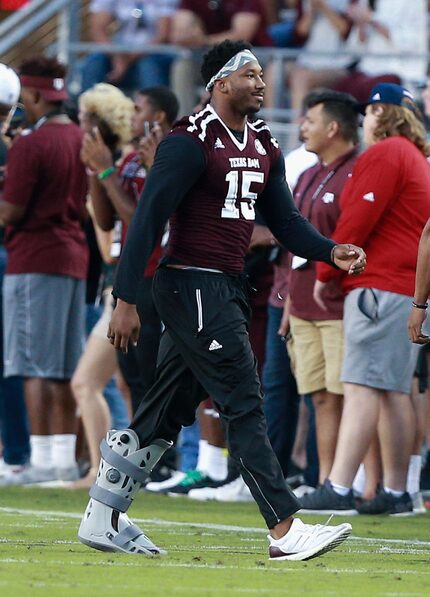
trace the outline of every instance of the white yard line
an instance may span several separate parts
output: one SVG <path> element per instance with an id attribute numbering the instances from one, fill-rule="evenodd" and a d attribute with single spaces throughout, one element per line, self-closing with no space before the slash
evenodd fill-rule
<path id="1" fill-rule="evenodd" d="M 223 570 L 260 571 L 274 573 L 285 573 L 285 567 L 274 567 L 264 562 L 261 566 L 246 566 L 218 564 L 211 564 L 203 562 L 182 562 L 184 563 L 172 562 L 165 558 L 159 559 L 158 558 L 153 560 L 162 563 L 162 567 L 194 569 L 197 568 L 206 569 Z M 123 559 L 116 561 L 111 559 L 102 561 L 86 562 L 85 566 L 94 567 L 100 567 L 101 564 L 106 567 L 120 568 L 124 567 L 129 568 L 142 568 L 141 558 L 136 558 L 136 561 L 127 561 Z M 327 567 L 321 568 L 321 572 L 341 574 L 343 573 L 360 575 L 364 574 L 375 573 L 375 569 L 359 568 L 343 568 Z M 401 569 L 389 569 L 390 574 L 394 574 L 414 576 L 430 575 L 430 571 Z M 49 565 L 68 565 L 82 567 L 82 562 L 69 559 L 65 560 L 53 560 L 49 559 Z M 28 564 L 29 560 L 24 558 L 18 558 L 8 557 L 6 558 L 0 558 L 0 564 Z M 288 569 L 288 574 L 295 572 L 303 574 L 303 567 L 292 567 Z M 31 558 L 31 563 L 45 566 L 47 562 L 44 560 Z"/>
<path id="2" fill-rule="evenodd" d="M 150 519 L 134 518 L 133 520 L 144 525 L 163 526 L 190 527 L 208 529 L 227 532 L 248 533 L 262 533 L 267 534 L 267 529 L 256 527 L 243 527 L 232 525 L 226 525 L 209 523 L 185 522 L 172 521 L 157 519 Z M 7 507 L 0 507 L 0 513 L 25 515 L 48 519 L 67 518 L 81 520 L 82 514 L 60 511 L 45 511 Z M 363 537 L 351 536 L 348 540 L 374 544 L 386 544 L 430 547 L 430 541 L 419 540 L 415 539 L 390 539 L 370 537 Z"/>

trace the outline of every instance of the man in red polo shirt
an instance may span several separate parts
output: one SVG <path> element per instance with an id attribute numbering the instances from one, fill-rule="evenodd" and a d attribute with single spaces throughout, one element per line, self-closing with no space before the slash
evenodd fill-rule
<path id="1" fill-rule="evenodd" d="M 22 98 L 28 122 L 32 124 L 32 130 L 15 141 L 8 155 L 4 192 L 0 204 L 0 220 L 7 225 L 5 243 L 8 254 L 8 261 L 4 283 L 4 306 L 5 376 L 22 376 L 25 380 L 25 397 L 30 421 L 31 443 L 31 467 L 21 473 L 3 479 L 3 484 L 19 484 L 57 479 L 72 480 L 79 478 L 75 458 L 76 428 L 77 423 L 74 400 L 69 383 L 81 353 L 84 334 L 85 282 L 87 273 L 88 255 L 85 235 L 81 225 L 85 214 L 86 184 L 85 171 L 80 159 L 82 132 L 62 111 L 62 103 L 67 97 L 64 82 L 65 68 L 55 60 L 42 57 L 28 60 L 21 65 Z"/>

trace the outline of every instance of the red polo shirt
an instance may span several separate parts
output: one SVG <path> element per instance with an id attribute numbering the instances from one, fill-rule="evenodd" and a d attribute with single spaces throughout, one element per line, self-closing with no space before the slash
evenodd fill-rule
<path id="1" fill-rule="evenodd" d="M 358 276 L 343 276 L 342 281 L 343 289 L 347 292 L 355 288 L 369 287 L 413 297 L 415 280 L 415 272 L 419 239 L 424 226 L 430 216 L 430 167 L 425 157 L 412 142 L 400 135 L 379 141 L 362 154 L 355 165 L 352 175 L 343 189 L 340 200 L 341 214 L 332 238 L 340 243 L 353 243 L 363 247 L 367 254 L 367 266 L 365 272 Z M 318 279 L 327 282 L 341 275 L 339 271 L 319 262 L 317 267 Z"/>

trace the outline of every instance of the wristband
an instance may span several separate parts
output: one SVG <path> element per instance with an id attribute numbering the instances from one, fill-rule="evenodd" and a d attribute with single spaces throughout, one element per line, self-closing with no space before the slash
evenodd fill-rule
<path id="1" fill-rule="evenodd" d="M 428 308 L 428 302 L 427 302 L 423 304 L 419 304 L 413 301 L 412 304 L 413 307 L 416 308 L 424 310 Z"/>
<path id="2" fill-rule="evenodd" d="M 116 172 L 116 170 L 115 166 L 110 166 L 101 172 L 97 174 L 97 178 L 101 181 L 108 177 L 115 172 Z"/>

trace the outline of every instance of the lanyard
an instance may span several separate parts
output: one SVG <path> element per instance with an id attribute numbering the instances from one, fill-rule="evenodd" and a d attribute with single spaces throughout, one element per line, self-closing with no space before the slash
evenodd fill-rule
<path id="1" fill-rule="evenodd" d="M 354 152 L 349 152 L 335 167 L 330 170 L 318 186 L 316 190 L 312 194 L 310 207 L 308 215 L 306 216 L 308 220 L 311 220 L 312 211 L 316 200 L 324 188 L 331 179 L 337 172 L 354 154 L 356 151 L 355 149 Z M 302 209 L 304 201 L 309 190 L 320 172 L 321 171 L 317 171 L 311 179 L 302 193 L 298 209 L 302 214 Z"/>
<path id="2" fill-rule="evenodd" d="M 65 116 L 65 113 L 61 110 L 53 110 L 44 115 L 40 118 L 37 121 L 33 126 L 32 128 L 34 131 L 37 130 L 43 126 L 48 120 L 49 119 L 56 116 L 61 116 L 59 115 Z"/>

